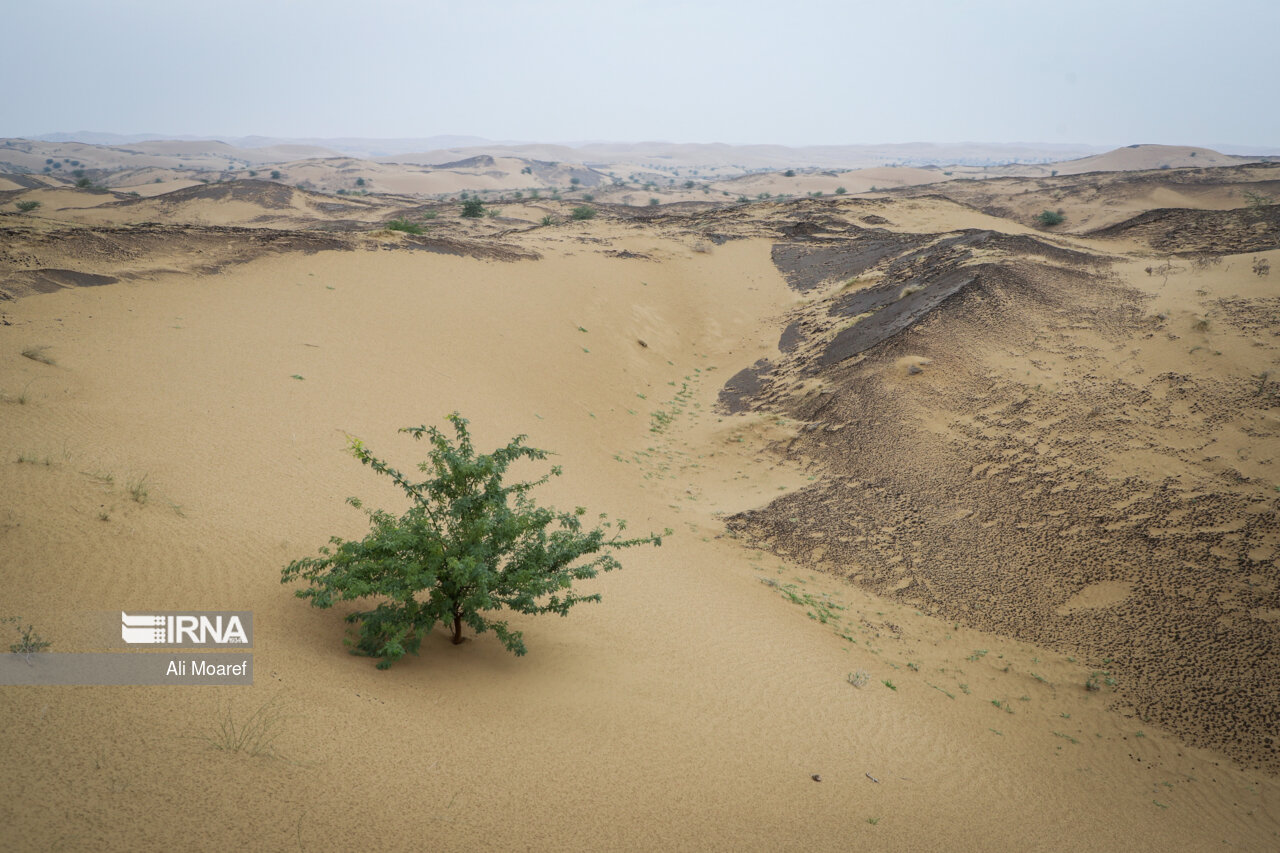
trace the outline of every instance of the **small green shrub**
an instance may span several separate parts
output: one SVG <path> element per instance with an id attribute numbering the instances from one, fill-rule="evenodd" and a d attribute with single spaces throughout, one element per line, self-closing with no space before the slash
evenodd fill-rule
<path id="1" fill-rule="evenodd" d="M 835 190 L 835 194 L 840 195 L 846 194 L 848 192 L 846 188 L 841 186 Z"/>
<path id="2" fill-rule="evenodd" d="M 23 200 L 15 203 L 16 208 L 21 212 L 26 213 L 33 211 L 41 206 L 41 202 L 37 200 Z"/>
<path id="3" fill-rule="evenodd" d="M 585 205 L 581 205 L 574 208 L 571 213 L 571 218 L 575 220 L 588 220 L 596 217 L 596 209 Z"/>
<path id="4" fill-rule="evenodd" d="M 480 218 L 485 215 L 485 211 L 482 200 L 478 198 L 469 198 L 463 201 L 461 215 L 466 218 Z"/>
<path id="5" fill-rule="evenodd" d="M 19 620 L 14 617 L 7 617 L 0 622 L 13 624 L 20 635 L 20 641 L 9 646 L 11 653 L 21 655 L 29 664 L 32 655 L 43 651 L 52 645 L 52 641 L 46 641 L 35 631 L 33 626 L 29 625 L 24 629 L 20 624 Z"/>
<path id="6" fill-rule="evenodd" d="M 423 234 L 424 230 L 421 226 L 406 219 L 400 218 L 390 220 L 384 228 L 391 231 L 397 231 L 417 235 Z"/>
<path id="7" fill-rule="evenodd" d="M 141 505 L 145 505 L 149 499 L 149 489 L 146 483 L 146 474 L 139 477 L 129 479 L 126 486 L 126 490 L 132 500 Z"/>
<path id="8" fill-rule="evenodd" d="M 1065 221 L 1065 213 L 1061 210 L 1054 211 L 1046 210 L 1035 216 L 1036 222 L 1041 226 L 1046 228 L 1058 225 Z"/>

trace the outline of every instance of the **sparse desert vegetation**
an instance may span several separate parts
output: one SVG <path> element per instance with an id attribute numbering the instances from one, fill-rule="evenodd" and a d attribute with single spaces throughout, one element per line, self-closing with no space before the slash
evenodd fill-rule
<path id="1" fill-rule="evenodd" d="M 1036 216 L 1036 223 L 1045 228 L 1053 227 L 1062 224 L 1065 220 L 1065 213 L 1061 210 L 1044 210 Z"/>
<path id="2" fill-rule="evenodd" d="M 0 619 L 0 624 L 8 624 L 17 632 L 18 640 L 10 644 L 9 649 L 10 653 L 22 657 L 26 663 L 30 664 L 32 655 L 45 651 L 53 645 L 52 641 L 46 640 L 35 630 L 34 625 L 29 624 L 24 627 L 18 618 L 10 616 Z"/>
<path id="3" fill-rule="evenodd" d="M 409 220 L 401 218 L 397 218 L 388 221 L 385 226 L 386 230 L 396 231 L 416 235 L 420 235 L 424 233 L 424 227 Z"/>

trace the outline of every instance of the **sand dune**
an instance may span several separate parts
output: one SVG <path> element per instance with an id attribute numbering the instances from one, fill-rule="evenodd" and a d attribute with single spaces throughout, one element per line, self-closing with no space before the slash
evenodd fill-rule
<path id="1" fill-rule="evenodd" d="M 1238 165 L 1258 161 L 1254 158 L 1221 154 L 1209 149 L 1192 147 L 1145 144 L 1137 144 L 1118 149 L 1102 154 L 1054 164 L 1060 174 L 1074 174 L 1103 171 L 1130 171 L 1177 168 L 1203 168 Z"/>
<path id="2" fill-rule="evenodd" d="M 465 849 L 1134 849 L 1272 848 L 1277 837 L 1276 570 L 1277 328 L 1270 222 L 1215 214 L 1215 199 L 1272 179 L 1254 166 L 1207 172 L 1208 190 L 1167 182 L 1098 184 L 1133 206 L 1173 196 L 1211 209 L 1133 222 L 1112 236 L 1042 232 L 1028 219 L 1053 191 L 1084 194 L 1077 177 L 1049 179 L 1014 210 L 993 181 L 941 183 L 954 200 L 908 188 L 881 197 L 710 204 L 705 193 L 663 191 L 676 205 L 594 203 L 595 219 L 571 220 L 575 198 L 508 201 L 494 218 L 464 219 L 457 205 L 401 195 L 327 196 L 267 181 L 217 181 L 149 198 L 15 185 L 0 209 L 0 566 L 9 584 L 4 610 L 32 623 L 62 651 L 93 650 L 100 611 L 194 608 L 253 610 L 257 677 L 253 688 L 7 688 L 0 815 L 10 849 L 122 849 L 190 843 L 260 849 Z M 397 494 L 342 452 L 349 434 L 405 467 L 423 454 L 397 427 L 439 422 L 453 409 L 467 415 L 483 449 L 525 432 L 566 470 L 541 497 L 627 518 L 635 531 L 675 529 L 661 548 L 621 554 L 624 567 L 589 584 L 604 600 L 561 619 L 516 617 L 531 653 L 517 660 L 488 635 L 454 648 L 442 633 L 386 673 L 343 650 L 341 613 L 311 610 L 278 583 L 281 566 L 365 525 L 347 495 L 398 510 Z M 207 742 L 228 714 L 241 721 L 266 704 L 278 729 L 274 757 L 219 751 Z M 1203 239 L 1185 257 L 1163 244 L 1190 225 Z M 394 215 L 422 223 L 421 236 L 379 230 Z M 24 215 L 9 201 L 43 194 L 48 203 Z M 379 182 L 389 165 L 351 161 Z"/>
<path id="3" fill-rule="evenodd" d="M 1067 217 L 1055 232 L 1085 233 L 1111 226 L 1157 208 L 1184 208 L 1200 210 L 1242 209 L 1248 206 L 1250 193 L 1266 198 L 1280 198 L 1280 167 L 1269 162 L 1200 169 L 1121 171 L 1037 178 L 1009 177 L 984 180 L 958 180 L 939 185 L 902 189 L 899 194 L 917 196 L 938 194 L 1001 218 L 1011 218 L 1028 225 L 1034 224 L 1036 216 L 1044 210 L 1059 210 Z"/>

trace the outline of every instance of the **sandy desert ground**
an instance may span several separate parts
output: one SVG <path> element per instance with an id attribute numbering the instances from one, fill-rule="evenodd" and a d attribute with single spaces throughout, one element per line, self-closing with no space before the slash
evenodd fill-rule
<path id="1" fill-rule="evenodd" d="M 721 176 L 629 203 L 600 168 L 520 161 L 437 168 L 279 151 L 315 188 L 268 180 L 271 162 L 211 161 L 207 146 L 171 144 L 85 175 L 5 174 L 0 183 L 0 607 L 55 642 L 51 652 L 91 651 L 100 614 L 133 609 L 253 610 L 257 677 L 253 687 L 3 687 L 1 846 L 12 850 L 149 849 L 178 844 L 252 849 L 807 850 L 1272 850 L 1280 846 L 1280 473 L 1280 206 L 1280 165 L 1178 154 L 1124 150 L 1091 165 L 973 180 L 917 168 L 861 180 L 850 172 Z M 387 672 L 344 650 L 342 612 L 312 610 L 279 583 L 283 565 L 367 528 L 348 495 L 399 511 L 399 495 L 343 452 L 350 435 L 404 467 L 424 454 L 398 427 L 438 423 L 455 409 L 467 416 L 482 450 L 523 432 L 565 469 L 538 497 L 627 519 L 634 531 L 674 529 L 661 546 L 620 553 L 624 568 L 586 584 L 604 598 L 565 617 L 513 617 L 531 651 L 516 659 L 489 634 L 455 647 L 441 631 Z M 264 756 L 212 748 L 219 726 L 266 708 L 274 741 Z M 492 215 L 466 220 L 450 194 L 483 190 Z M 1034 215 L 1061 207 L 1065 223 L 1042 229 Z M 393 219 L 414 223 L 422 234 L 385 229 Z M 590 193 L 593 219 L 571 218 Z"/>

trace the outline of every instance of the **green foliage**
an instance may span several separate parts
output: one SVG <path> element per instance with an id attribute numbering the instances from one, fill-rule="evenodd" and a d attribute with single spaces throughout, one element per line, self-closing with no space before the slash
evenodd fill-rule
<path id="1" fill-rule="evenodd" d="M 25 213 L 33 211 L 41 206 L 41 202 L 37 200 L 23 200 L 15 203 L 16 208 L 21 212 Z"/>
<path id="2" fill-rule="evenodd" d="M 47 641 L 34 631 L 32 624 L 23 629 L 17 617 L 5 617 L 0 622 L 12 624 L 21 636 L 19 642 L 11 644 L 9 648 L 11 653 L 21 655 L 29 662 L 32 655 L 43 651 L 52 645 L 52 641 Z"/>
<path id="3" fill-rule="evenodd" d="M 463 201 L 462 210 L 461 215 L 466 218 L 480 218 L 484 216 L 485 212 L 482 200 L 478 198 L 470 198 Z"/>
<path id="4" fill-rule="evenodd" d="M 398 231 L 410 234 L 419 235 L 424 233 L 424 229 L 419 225 L 407 219 L 398 218 L 390 220 L 386 225 L 385 228 L 392 231 Z"/>
<path id="5" fill-rule="evenodd" d="M 784 172 L 784 177 L 795 177 L 796 173 L 794 169 L 789 169 Z"/>
<path id="6" fill-rule="evenodd" d="M 840 186 L 835 190 L 835 194 L 839 195 L 843 195 L 847 193 L 847 188 Z"/>
<path id="7" fill-rule="evenodd" d="M 325 609 L 340 601 L 382 599 L 373 609 L 353 612 L 345 620 L 359 625 L 352 653 L 380 658 L 378 668 L 386 668 L 407 653 L 416 653 L 423 639 L 439 622 L 452 627 L 452 642 L 461 644 L 464 623 L 479 634 L 492 629 L 504 646 L 518 656 L 527 652 L 520 632 L 485 614 L 506 608 L 524 614 L 556 613 L 563 616 L 576 603 L 599 600 L 599 594 L 582 596 L 569 591 L 573 582 L 621 567 L 611 551 L 646 544 L 662 544 L 659 536 L 622 539 L 625 522 L 610 523 L 602 514 L 600 526 L 583 529 L 584 508 L 568 513 L 535 505 L 528 492 L 562 472 L 557 466 L 537 481 L 504 484 L 506 469 L 518 460 L 544 461 L 548 452 L 526 446 L 521 435 L 489 454 L 475 453 L 464 418 L 450 414 L 457 441 L 427 426 L 401 429 L 417 439 L 427 438 L 431 445 L 430 458 L 418 466 L 429 478 L 415 483 L 352 438 L 349 449 L 360 462 L 392 480 L 411 499 L 411 507 L 398 518 L 382 510 L 367 510 L 371 532 L 361 541 L 346 541 L 334 536 L 316 557 L 293 561 L 282 572 L 282 584 L 302 579 L 311 585 L 294 593 Z M 364 509 L 358 498 L 348 498 L 350 505 Z"/>
<path id="8" fill-rule="evenodd" d="M 1113 689 L 1116 687 L 1117 683 L 1115 678 L 1107 671 L 1093 671 L 1088 678 L 1085 685 L 1086 689 L 1091 692 L 1096 692 L 1101 690 L 1104 685 Z"/>
<path id="9" fill-rule="evenodd" d="M 596 217 L 596 210 L 586 205 L 581 205 L 574 208 L 571 213 L 572 220 L 587 220 Z"/>
<path id="10" fill-rule="evenodd" d="M 362 187 L 366 185 L 366 180 L 362 177 L 358 177 L 355 182 L 357 187 Z"/>
<path id="11" fill-rule="evenodd" d="M 654 197 L 650 197 L 648 201 L 648 206 L 658 206 L 660 202 L 658 198 Z"/>
<path id="12" fill-rule="evenodd" d="M 543 216 L 540 221 L 541 226 L 549 226 L 557 224 L 557 221 L 554 216 L 549 214 Z"/>
<path id="13" fill-rule="evenodd" d="M 146 483 L 147 474 L 143 474 L 140 478 L 130 478 L 126 486 L 126 490 L 132 500 L 141 505 L 145 505 L 149 499 L 149 489 Z"/>
<path id="14" fill-rule="evenodd" d="M 1055 211 L 1045 210 L 1035 217 L 1036 222 L 1043 227 L 1052 227 L 1060 224 L 1065 221 L 1065 216 L 1062 210 Z"/>
<path id="15" fill-rule="evenodd" d="M 79 188 L 92 188 L 93 186 L 92 182 L 89 178 L 85 177 L 81 177 L 76 181 L 75 186 Z"/>
<path id="16" fill-rule="evenodd" d="M 271 178 L 274 180 L 278 180 L 282 177 L 282 173 L 278 170 L 273 170 L 271 173 Z"/>

